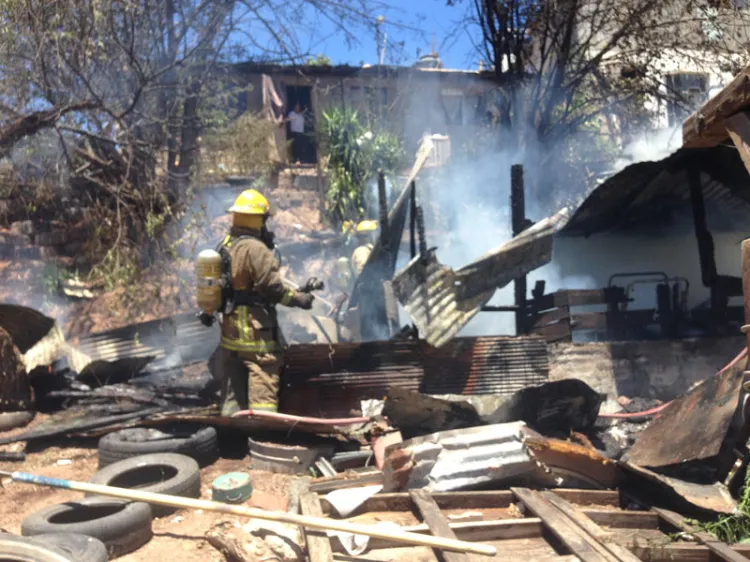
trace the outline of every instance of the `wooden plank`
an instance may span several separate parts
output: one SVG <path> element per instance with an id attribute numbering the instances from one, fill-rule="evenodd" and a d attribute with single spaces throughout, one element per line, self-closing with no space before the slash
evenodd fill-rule
<path id="1" fill-rule="evenodd" d="M 610 527 L 616 529 L 659 529 L 659 516 L 653 512 L 647 511 L 602 510 L 598 509 L 583 509 L 583 513 L 598 525 Z"/>
<path id="2" fill-rule="evenodd" d="M 702 545 L 687 543 L 657 544 L 644 544 L 638 543 L 630 548 L 642 560 L 652 562 L 714 562 L 718 559 L 706 546 Z M 735 545 L 733 548 L 737 553 L 742 555 L 745 562 L 750 558 L 750 546 L 746 545 Z"/>
<path id="3" fill-rule="evenodd" d="M 750 67 L 746 67 L 734 80 L 715 96 L 709 100 L 683 123 L 683 147 L 688 148 L 714 147 L 725 141 L 728 137 L 725 124 L 727 118 L 747 108 L 750 104 Z"/>
<path id="4" fill-rule="evenodd" d="M 374 470 L 373 472 L 367 473 L 354 477 L 344 474 L 334 477 L 321 478 L 310 482 L 310 491 L 320 493 L 325 493 L 336 490 L 363 486 L 368 485 L 383 484 L 383 475 L 381 471 Z"/>
<path id="5" fill-rule="evenodd" d="M 746 558 L 733 550 L 730 546 L 723 542 L 719 541 L 708 533 L 697 530 L 693 526 L 688 523 L 682 515 L 664 509 L 656 508 L 651 509 L 658 514 L 662 521 L 679 530 L 688 533 L 696 539 L 699 543 L 703 544 L 711 551 L 715 558 L 729 562 L 745 562 Z"/>
<path id="6" fill-rule="evenodd" d="M 333 553 L 328 535 L 323 531 L 316 531 L 304 529 L 304 533 L 307 545 L 308 555 L 310 562 L 333 562 Z M 312 492 L 308 492 L 301 495 L 300 500 L 300 508 L 303 515 L 322 517 L 323 515 L 318 495 Z"/>
<path id="7" fill-rule="evenodd" d="M 448 521 L 441 512 L 438 506 L 427 491 L 421 490 L 411 490 L 409 493 L 411 498 L 431 532 L 435 536 L 446 538 L 456 539 L 457 537 L 455 533 L 451 528 Z M 469 562 L 469 556 L 465 553 L 443 550 L 442 555 L 446 562 Z M 433 549 L 437 552 L 438 549 Z"/>
<path id="8" fill-rule="evenodd" d="M 567 321 L 563 321 L 558 323 L 530 330 L 529 335 L 536 335 L 544 338 L 548 343 L 552 343 L 562 341 L 571 341 L 572 338 L 571 329 Z"/>
<path id="9" fill-rule="evenodd" d="M 540 328 L 561 321 L 568 320 L 570 317 L 570 313 L 569 308 L 565 307 L 559 308 L 537 314 L 530 315 L 527 319 L 527 323 L 528 329 Z"/>
<path id="10" fill-rule="evenodd" d="M 516 496 L 533 514 L 541 519 L 544 524 L 570 551 L 584 562 L 613 562 L 617 560 L 598 541 L 584 532 L 539 494 L 528 489 L 518 488 L 510 488 Z"/>
<path id="11" fill-rule="evenodd" d="M 481 542 L 526 539 L 542 538 L 543 526 L 540 519 L 530 517 L 521 519 L 465 522 L 449 522 L 449 526 L 460 540 L 475 542 Z M 389 548 L 403 547 L 403 544 L 388 540 L 374 537 L 369 540 L 368 546 L 371 550 Z M 423 534 L 427 534 L 431 532 L 427 524 L 418 524 L 401 528 L 405 531 Z M 332 541 L 334 552 L 345 552 L 339 541 Z"/>
<path id="12" fill-rule="evenodd" d="M 597 305 L 607 303 L 604 289 L 591 289 L 589 290 L 562 290 L 536 298 L 527 301 L 527 309 L 534 312 L 540 312 L 563 307 Z"/>
<path id="13" fill-rule="evenodd" d="M 726 120 L 726 127 L 732 141 L 737 149 L 748 172 L 750 173 L 750 113 L 745 111 L 734 115 L 730 117 Z"/>
<path id="14" fill-rule="evenodd" d="M 583 306 L 603 304 L 607 303 L 605 292 L 603 289 L 592 289 L 590 290 L 571 290 L 565 291 L 567 294 L 567 302 L 569 306 Z"/>
<path id="15" fill-rule="evenodd" d="M 610 541 L 610 534 L 593 521 L 575 506 L 564 499 L 557 496 L 551 491 L 541 492 L 541 496 L 558 509 L 566 516 L 587 533 L 602 544 L 607 551 L 613 555 L 615 559 L 621 562 L 640 562 L 640 559 L 624 547 Z"/>
<path id="16" fill-rule="evenodd" d="M 480 510 L 484 508 L 506 508 L 515 502 L 515 497 L 511 491 L 505 490 L 497 491 L 480 491 L 446 492 L 432 493 L 431 496 L 441 510 Z M 620 495 L 618 491 L 614 490 L 556 489 L 554 493 L 579 506 L 599 506 L 618 507 L 620 503 Z M 363 512 L 408 512 L 412 510 L 413 504 L 408 493 L 380 493 L 368 499 L 358 511 Z"/>
<path id="17" fill-rule="evenodd" d="M 605 312 L 589 312 L 585 313 L 580 313 L 571 315 L 571 328 L 574 330 L 584 330 L 588 329 L 593 330 L 607 330 L 608 326 L 608 314 Z"/>

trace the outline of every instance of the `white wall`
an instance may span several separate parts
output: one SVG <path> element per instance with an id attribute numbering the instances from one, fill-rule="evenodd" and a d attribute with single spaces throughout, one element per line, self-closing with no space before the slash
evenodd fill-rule
<path id="1" fill-rule="evenodd" d="M 610 275 L 617 273 L 662 271 L 671 277 L 684 277 L 690 282 L 688 306 L 695 307 L 710 298 L 710 290 L 702 285 L 699 259 L 695 235 L 690 232 L 681 235 L 661 236 L 598 235 L 587 238 L 561 237 L 555 240 L 555 255 L 553 263 L 535 273 L 534 277 L 544 279 L 546 274 L 559 280 L 559 284 L 566 285 L 566 279 L 575 279 L 580 286 L 582 279 L 588 279 L 589 287 L 553 287 L 558 288 L 596 288 L 608 286 Z M 713 233 L 718 274 L 736 276 L 741 276 L 740 242 L 748 233 Z M 655 285 L 645 285 L 635 289 L 633 295 L 636 300 L 629 306 L 634 309 L 656 307 Z M 625 286 L 629 280 L 615 280 L 616 285 Z"/>

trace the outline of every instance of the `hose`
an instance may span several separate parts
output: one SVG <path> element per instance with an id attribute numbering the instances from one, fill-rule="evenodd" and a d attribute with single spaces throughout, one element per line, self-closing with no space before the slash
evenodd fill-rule
<path id="1" fill-rule="evenodd" d="M 608 419 L 627 419 L 651 416 L 659 413 L 672 403 L 671 401 L 657 407 L 644 411 L 639 412 L 617 413 L 600 413 L 598 417 Z M 745 347 L 733 360 L 719 371 L 715 376 L 719 376 L 729 369 L 733 367 L 741 360 L 747 356 L 747 348 Z"/>
<path id="2" fill-rule="evenodd" d="M 371 417 L 334 418 L 329 419 L 325 418 L 305 417 L 266 411 L 256 410 L 242 410 L 232 415 L 233 418 L 240 417 L 251 417 L 282 420 L 297 423 L 322 424 L 325 425 L 350 425 L 367 423 L 371 421 Z"/>

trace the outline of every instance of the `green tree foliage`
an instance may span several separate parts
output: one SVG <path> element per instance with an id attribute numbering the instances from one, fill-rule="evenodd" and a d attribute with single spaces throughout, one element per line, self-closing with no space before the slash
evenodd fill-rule
<path id="1" fill-rule="evenodd" d="M 323 54 L 318 54 L 317 56 L 308 58 L 305 64 L 311 66 L 321 66 L 323 67 L 328 66 L 332 66 L 332 62 L 330 58 Z"/>
<path id="2" fill-rule="evenodd" d="M 403 160 L 404 152 L 400 139 L 394 134 L 383 131 L 374 133 L 366 129 L 360 121 L 358 112 L 346 107 L 330 109 L 323 114 L 322 136 L 327 150 L 329 183 L 327 197 L 329 219 L 337 226 L 348 220 L 360 220 L 364 218 L 365 210 L 365 192 L 368 181 L 374 178 L 378 170 L 383 170 L 386 174 L 394 172 L 399 168 Z"/>

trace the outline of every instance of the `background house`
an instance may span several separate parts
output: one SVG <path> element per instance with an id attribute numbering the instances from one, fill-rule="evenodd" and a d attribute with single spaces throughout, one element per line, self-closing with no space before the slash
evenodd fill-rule
<path id="1" fill-rule="evenodd" d="M 491 111 L 494 86 L 480 71 L 453 70 L 441 68 L 438 60 L 422 62 L 411 67 L 375 66 L 286 66 L 258 64 L 250 62 L 236 65 L 234 70 L 240 82 L 252 86 L 240 101 L 242 110 L 268 114 L 270 101 L 275 97 L 280 101 L 280 106 L 273 108 L 277 116 L 286 116 L 297 102 L 309 112 L 305 130 L 309 132 L 311 149 L 306 151 L 306 164 L 317 162 L 317 130 L 326 109 L 333 107 L 349 107 L 357 110 L 366 124 L 398 134 L 403 140 L 407 153 L 414 153 L 422 136 L 427 133 L 449 135 L 453 144 L 458 146 L 471 140 L 483 124 L 492 119 Z M 287 126 L 281 123 L 275 138 L 280 161 L 286 163 L 286 151 L 284 147 L 288 136 Z"/>

